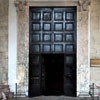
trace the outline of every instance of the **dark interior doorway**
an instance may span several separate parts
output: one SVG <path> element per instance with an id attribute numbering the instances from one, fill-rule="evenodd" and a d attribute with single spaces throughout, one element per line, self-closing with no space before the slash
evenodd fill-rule
<path id="1" fill-rule="evenodd" d="M 44 60 L 43 66 L 45 67 L 45 91 L 44 95 L 63 95 L 64 93 L 64 88 L 63 90 L 64 84 L 63 85 L 64 79 L 63 81 L 64 73 L 64 54 L 42 54 L 42 57 Z"/>
<path id="2" fill-rule="evenodd" d="M 76 20 L 76 7 L 30 7 L 30 11 L 29 22 L 30 20 L 29 27 L 29 32 L 30 30 L 29 39 L 29 93 L 29 97 L 31 97 L 43 95 L 61 95 L 72 96 L 76 96 L 76 71 L 77 67 L 76 60 L 76 39 Z"/>

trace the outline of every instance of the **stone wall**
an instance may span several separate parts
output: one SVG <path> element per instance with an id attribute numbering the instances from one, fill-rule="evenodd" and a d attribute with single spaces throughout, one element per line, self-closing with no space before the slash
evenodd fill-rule
<path id="1" fill-rule="evenodd" d="M 92 0 L 91 5 L 90 16 L 91 20 L 90 29 L 91 37 L 89 38 L 91 38 L 90 53 L 91 59 L 100 59 L 100 0 Z M 95 84 L 100 86 L 100 66 L 94 66 L 96 67 L 91 67 L 91 84 L 94 83 L 95 83 Z M 99 91 L 100 93 L 100 89 L 99 87 Z"/>
<path id="2" fill-rule="evenodd" d="M 0 84 L 7 84 L 8 78 L 8 4 L 9 0 L 0 0 Z"/>

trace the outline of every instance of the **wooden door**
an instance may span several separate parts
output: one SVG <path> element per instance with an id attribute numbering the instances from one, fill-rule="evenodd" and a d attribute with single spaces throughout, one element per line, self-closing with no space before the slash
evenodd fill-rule
<path id="1" fill-rule="evenodd" d="M 64 77 L 64 82 L 63 89 L 64 95 L 71 96 L 75 96 L 76 94 L 76 8 L 74 7 L 65 7 L 67 8 L 61 7 L 47 7 L 49 8 L 41 7 L 31 7 L 30 10 L 30 39 L 29 58 L 29 96 L 37 96 L 43 94 L 43 76 L 41 76 L 45 73 L 42 63 L 43 57 L 40 55 L 45 54 L 64 54 L 64 74 L 63 79 Z"/>

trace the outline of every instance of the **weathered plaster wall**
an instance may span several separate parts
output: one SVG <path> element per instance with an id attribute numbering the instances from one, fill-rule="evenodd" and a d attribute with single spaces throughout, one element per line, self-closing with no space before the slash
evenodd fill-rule
<path id="1" fill-rule="evenodd" d="M 0 0 L 0 84 L 7 84 L 8 80 L 8 3 L 9 5 L 8 0 Z"/>
<path id="2" fill-rule="evenodd" d="M 90 26 L 91 24 L 90 28 L 91 38 L 91 42 L 90 49 L 91 59 L 96 59 L 96 58 L 100 59 L 100 0 L 92 0 L 91 5 L 90 9 L 91 7 L 90 14 L 91 22 Z M 98 67 L 94 66 L 96 67 L 91 67 L 91 83 L 95 83 L 95 84 L 100 86 L 100 66 Z M 99 87 L 99 91 L 100 93 L 100 89 Z"/>
<path id="3" fill-rule="evenodd" d="M 95 94 L 98 95 L 98 93 L 100 97 L 100 68 L 100 67 L 91 67 L 91 84 L 94 83 L 95 85 L 94 84 L 95 90 Z M 99 87 L 99 88 L 97 87 L 98 85 Z"/>
<path id="4" fill-rule="evenodd" d="M 90 15 L 91 19 L 91 25 L 90 29 L 91 37 L 91 53 L 90 51 L 91 55 L 91 58 L 99 58 L 100 60 L 100 0 L 92 0 L 91 3 L 91 8 L 90 6 L 91 10 L 90 11 L 91 15 L 90 13 L 91 17 Z"/>

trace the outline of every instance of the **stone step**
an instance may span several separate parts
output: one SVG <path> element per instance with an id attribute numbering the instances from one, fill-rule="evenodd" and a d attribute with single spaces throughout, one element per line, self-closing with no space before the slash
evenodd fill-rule
<path id="1" fill-rule="evenodd" d="M 60 96 L 40 96 L 38 97 L 29 98 L 25 97 L 27 98 L 23 97 L 17 98 L 17 100 L 93 100 L 91 97 L 74 97 Z M 96 100 L 100 100 L 99 97 L 95 97 L 94 100 Z M 9 99 L 12 100 L 16 100 L 16 98 L 12 98 L 14 99 Z"/>
<path id="2" fill-rule="evenodd" d="M 18 96 L 16 97 L 26 97 L 26 96 L 25 92 L 17 92 L 17 94 L 14 94 Z"/>

